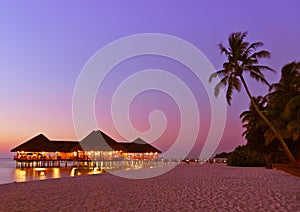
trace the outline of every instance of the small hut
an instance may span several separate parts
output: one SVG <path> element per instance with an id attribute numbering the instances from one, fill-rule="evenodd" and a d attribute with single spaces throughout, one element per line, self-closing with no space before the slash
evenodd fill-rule
<path id="1" fill-rule="evenodd" d="M 40 134 L 11 150 L 11 152 L 17 152 L 13 159 L 17 161 L 17 166 L 24 167 L 39 167 L 56 166 L 60 166 L 60 161 L 74 160 L 74 153 L 70 150 L 80 142 L 72 141 L 52 141 L 48 139 L 44 134 Z"/>
<path id="2" fill-rule="evenodd" d="M 54 156 L 55 154 L 58 150 L 58 146 L 51 142 L 47 137 L 42 134 L 40 134 L 11 150 L 11 152 L 17 152 L 17 154 L 15 157 L 16 160 L 37 160 L 44 159 L 46 153 L 49 155 Z"/>
<path id="3" fill-rule="evenodd" d="M 78 159 L 81 160 L 106 160 L 121 159 L 123 150 L 124 151 L 126 151 L 126 148 L 124 146 L 117 142 L 106 134 L 99 130 L 95 131 L 93 131 L 82 140 L 79 144 L 75 146 L 75 147 L 71 149 L 78 152 Z"/>
<path id="4" fill-rule="evenodd" d="M 140 138 L 138 138 L 133 141 L 134 142 L 128 143 L 122 143 L 123 146 L 126 147 L 126 152 L 123 153 L 123 157 L 131 159 L 153 159 L 157 158 L 158 154 L 162 152 L 153 146 L 142 139 Z"/>

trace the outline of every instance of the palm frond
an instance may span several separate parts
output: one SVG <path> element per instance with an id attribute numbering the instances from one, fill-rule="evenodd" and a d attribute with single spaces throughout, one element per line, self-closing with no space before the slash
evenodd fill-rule
<path id="1" fill-rule="evenodd" d="M 233 85 L 232 81 L 229 80 L 228 85 L 228 87 L 226 93 L 226 99 L 229 105 L 231 105 L 232 96 L 233 90 Z"/>
<path id="2" fill-rule="evenodd" d="M 240 80 L 236 77 L 234 77 L 233 80 L 234 80 L 234 84 L 233 84 L 236 90 L 239 92 L 241 91 L 241 84 Z"/>
<path id="3" fill-rule="evenodd" d="M 261 50 L 261 51 L 253 53 L 250 57 L 251 58 L 270 58 L 270 53 L 269 52 L 265 50 Z"/>
<path id="4" fill-rule="evenodd" d="M 296 108 L 300 108 L 300 95 L 299 95 L 297 96 L 296 96 L 290 99 L 288 103 L 287 103 L 285 108 L 285 112 L 291 115 L 290 113 L 292 113 L 290 112 Z"/>
<path id="5" fill-rule="evenodd" d="M 287 128 L 288 131 L 291 135 L 293 140 L 296 141 L 298 140 L 300 133 L 300 120 L 295 119 L 288 123 Z"/>
<path id="6" fill-rule="evenodd" d="M 247 123 L 242 125 L 243 128 L 247 128 L 249 124 Z"/>
<path id="7" fill-rule="evenodd" d="M 211 75 L 209 79 L 209 82 L 212 82 L 213 78 L 219 77 L 223 77 L 226 76 L 227 72 L 224 68 L 223 70 L 221 70 L 217 71 L 212 74 Z"/>
<path id="8" fill-rule="evenodd" d="M 247 51 L 252 52 L 250 51 L 255 50 L 259 47 L 260 47 L 264 45 L 262 42 L 255 42 L 250 45 L 249 46 L 247 49 Z"/>
<path id="9" fill-rule="evenodd" d="M 261 72 L 265 70 L 270 71 L 274 73 L 275 73 L 277 72 L 273 69 L 267 66 L 263 65 L 252 65 L 248 67 L 255 68 L 252 70 L 256 70 L 261 73 Z"/>
<path id="10" fill-rule="evenodd" d="M 249 111 L 244 111 L 240 114 L 239 118 L 242 118 L 246 116 L 251 112 Z"/>
<path id="11" fill-rule="evenodd" d="M 248 132 L 248 130 L 246 130 L 242 133 L 242 137 L 245 137 Z"/>
<path id="12" fill-rule="evenodd" d="M 264 77 L 263 75 L 262 77 L 262 75 L 252 71 L 249 73 L 251 78 L 255 79 L 255 80 L 263 83 L 268 85 L 269 86 L 270 85 Z"/>
<path id="13" fill-rule="evenodd" d="M 224 73 L 229 73 L 233 71 L 233 67 L 231 63 L 229 62 L 225 62 L 224 64 L 223 62 Z"/>
<path id="14" fill-rule="evenodd" d="M 221 79 L 219 83 L 216 84 L 218 85 L 216 85 L 214 90 L 214 94 L 217 98 L 218 94 L 219 96 L 220 90 L 221 89 L 227 85 L 227 78 L 228 78 L 226 75 L 225 77 Z"/>
<path id="15" fill-rule="evenodd" d="M 212 74 L 211 74 L 209 78 L 209 82 L 212 82 L 213 78 L 216 78 L 218 76 L 216 72 Z"/>
<path id="16" fill-rule="evenodd" d="M 221 42 L 218 46 L 219 46 L 220 52 L 222 54 L 226 54 L 224 55 L 229 56 L 230 54 L 231 53 L 227 50 L 226 46 L 225 48 Z"/>
<path id="17" fill-rule="evenodd" d="M 241 33 L 241 37 L 240 35 L 241 40 L 243 40 L 247 37 L 248 33 L 246 30 L 245 32 Z"/>
<path id="18" fill-rule="evenodd" d="M 278 83 L 274 83 L 270 85 L 269 90 L 269 91 L 276 90 L 281 90 L 282 86 L 283 88 L 282 84 Z"/>

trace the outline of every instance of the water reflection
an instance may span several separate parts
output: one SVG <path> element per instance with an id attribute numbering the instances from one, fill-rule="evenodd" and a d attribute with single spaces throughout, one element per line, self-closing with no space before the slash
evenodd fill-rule
<path id="1" fill-rule="evenodd" d="M 56 178 L 69 177 L 90 174 L 98 174 L 103 173 L 103 170 L 99 169 L 100 168 L 89 169 L 85 169 L 79 168 L 81 169 L 77 170 L 77 167 L 72 167 L 71 165 L 73 164 L 68 164 L 68 167 L 64 167 L 56 168 L 58 167 L 46 168 L 16 168 L 15 161 L 11 159 L 1 159 L 0 157 L 0 184 L 10 183 L 17 182 L 23 182 L 35 180 L 42 180 Z"/>
<path id="2" fill-rule="evenodd" d="M 63 176 L 67 177 L 70 176 L 69 171 L 68 169 L 61 169 L 61 170 L 58 168 L 16 168 L 14 174 L 16 183 L 17 182 L 22 182 L 36 180 L 42 180 L 54 178 L 59 178 Z"/>
<path id="3" fill-rule="evenodd" d="M 70 168 L 72 167 L 68 168 L 15 168 L 14 173 L 14 181 L 17 182 L 22 182 L 36 180 L 42 180 L 55 178 L 70 177 L 83 175 L 94 174 L 100 174 L 104 171 L 98 168 L 90 169 L 79 169 L 79 171 L 76 167 Z"/>
<path id="4" fill-rule="evenodd" d="M 56 178 L 60 178 L 61 177 L 60 173 L 60 169 L 58 168 L 53 168 L 53 176 L 51 177 Z"/>
<path id="5" fill-rule="evenodd" d="M 16 169 L 15 176 L 15 181 L 18 182 L 22 182 L 26 181 L 26 171 L 24 170 Z"/>
<path id="6" fill-rule="evenodd" d="M 10 183 L 15 182 L 21 182 L 37 180 L 43 180 L 47 179 L 56 178 L 70 177 L 91 174 L 100 174 L 104 172 L 104 170 L 110 171 L 127 170 L 137 169 L 145 167 L 151 168 L 172 165 L 167 162 L 163 161 L 157 162 L 155 164 L 151 163 L 144 163 L 139 164 L 134 161 L 123 161 L 123 163 L 104 162 L 100 162 L 96 167 L 92 169 L 88 169 L 83 167 L 73 167 L 72 163 L 68 164 L 67 163 L 68 167 L 53 168 L 16 168 L 15 162 L 11 159 L 0 159 L 0 184 Z M 94 167 L 93 165 L 89 167 Z"/>

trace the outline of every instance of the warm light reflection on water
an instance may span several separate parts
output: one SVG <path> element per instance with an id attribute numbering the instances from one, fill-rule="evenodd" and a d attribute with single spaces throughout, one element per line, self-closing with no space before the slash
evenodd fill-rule
<path id="1" fill-rule="evenodd" d="M 101 168 L 97 167 L 91 169 L 81 168 L 77 169 L 76 167 L 72 167 L 72 163 L 68 164 L 67 163 L 68 167 L 52 168 L 16 168 L 15 160 L 11 159 L 0 159 L 0 184 L 10 183 L 17 182 L 21 182 L 37 180 L 42 180 L 56 178 L 70 177 L 83 175 L 94 174 L 100 174 L 104 172 L 104 170 L 110 171 L 125 170 L 129 170 L 143 168 L 142 164 L 136 165 L 138 164 L 129 164 L 129 166 L 113 166 L 113 164 L 105 164 L 101 163 Z M 167 164 L 163 163 L 157 166 L 165 166 Z M 158 167 L 156 166 L 147 166 L 151 168 Z"/>
<path id="2" fill-rule="evenodd" d="M 99 174 L 103 172 L 103 171 L 96 168 L 97 169 L 85 170 L 83 169 L 78 171 L 75 167 L 71 167 L 72 164 L 68 164 L 69 167 L 54 168 L 16 168 L 15 160 L 11 159 L 0 159 L 0 184 L 10 183 L 17 182 L 23 182 L 37 180 L 42 180 L 56 178 L 69 177 L 90 174 Z"/>
<path id="3" fill-rule="evenodd" d="M 25 170 L 17 169 L 15 171 L 15 181 L 18 182 L 22 182 L 26 181 L 26 172 Z"/>
<path id="4" fill-rule="evenodd" d="M 77 172 L 73 170 L 76 168 L 68 168 L 15 168 L 14 173 L 14 181 L 17 182 L 22 182 L 36 180 L 42 180 L 56 178 L 67 177 L 81 175 L 81 173 L 80 172 L 76 173 Z"/>
<path id="5" fill-rule="evenodd" d="M 65 168 L 66 167 L 62 168 L 14 168 L 14 180 L 11 182 L 21 182 L 37 180 L 42 180 L 56 178 L 77 176 L 91 174 L 99 174 L 103 173 L 103 170 L 96 168 L 88 170 L 84 170 L 84 169 L 78 171 L 77 168 L 73 167 Z"/>
<path id="6" fill-rule="evenodd" d="M 58 168 L 53 168 L 53 174 L 52 178 L 60 178 L 60 169 Z"/>

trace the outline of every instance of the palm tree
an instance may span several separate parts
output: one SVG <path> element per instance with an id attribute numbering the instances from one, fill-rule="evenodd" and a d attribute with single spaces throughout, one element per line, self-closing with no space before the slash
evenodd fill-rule
<path id="1" fill-rule="evenodd" d="M 267 96 L 268 100 L 269 98 L 268 106 L 275 109 L 275 108 L 281 111 L 284 109 L 286 103 L 293 97 L 299 95 L 300 89 L 300 63 L 293 62 L 284 66 L 281 71 L 281 78 L 279 82 L 275 83 L 270 86 L 270 91 L 271 91 Z M 278 116 L 278 112 L 274 115 Z"/>
<path id="2" fill-rule="evenodd" d="M 264 137 L 264 133 L 265 133 L 267 129 L 266 127 L 267 127 L 265 123 L 259 115 L 256 110 L 252 103 L 250 103 L 249 108 L 250 109 L 245 111 L 240 114 L 240 118 L 243 124 L 243 128 L 245 128 L 245 130 L 242 135 L 243 136 L 247 139 L 247 147 L 259 153 L 264 157 L 266 165 L 267 168 L 271 168 L 270 159 L 271 159 L 265 146 L 261 141 Z M 259 97 L 254 98 L 254 100 L 261 111 L 264 111 L 266 107 L 267 102 L 265 98 L 261 96 L 257 96 Z"/>
<path id="3" fill-rule="evenodd" d="M 285 109 L 282 115 L 284 118 L 288 120 L 287 123 L 287 130 L 294 141 L 300 140 L 299 137 L 300 139 L 300 92 L 299 95 L 296 96 L 290 99 L 289 101 L 286 105 Z"/>
<path id="4" fill-rule="evenodd" d="M 227 49 L 222 43 L 218 45 L 222 53 L 227 57 L 228 61 L 223 64 L 223 69 L 220 70 L 214 73 L 210 76 L 209 82 L 211 82 L 213 78 L 217 77 L 221 77 L 220 81 L 215 87 L 215 96 L 218 96 L 220 89 L 227 86 L 226 97 L 227 101 L 229 105 L 231 104 L 233 89 L 240 91 L 242 84 L 252 104 L 259 115 L 274 133 L 280 142 L 287 154 L 290 160 L 293 162 L 296 160 L 288 148 L 285 142 L 282 137 L 274 127 L 271 123 L 261 111 L 255 102 L 253 97 L 247 85 L 243 75 L 245 73 L 249 73 L 250 77 L 265 84 L 269 85 L 262 72 L 263 70 L 270 71 L 275 71 L 267 66 L 257 64 L 261 58 L 270 58 L 270 54 L 267 50 L 256 51 L 257 48 L 262 46 L 264 44 L 261 42 L 255 42 L 251 44 L 243 40 L 247 37 L 247 32 L 243 33 L 239 32 L 230 34 L 228 41 L 230 46 Z"/>
<path id="5" fill-rule="evenodd" d="M 284 112 L 282 113 L 283 119 L 284 117 L 287 121 L 287 127 L 286 125 L 287 130 L 289 133 L 291 138 L 295 141 L 299 140 L 300 136 L 300 92 L 299 95 L 296 96 L 290 99 L 288 103 L 286 104 Z"/>
<path id="6" fill-rule="evenodd" d="M 292 138 L 295 142 L 299 138 L 300 134 L 300 120 L 299 122 L 300 114 L 300 63 L 293 62 L 286 65 L 282 68 L 282 73 L 280 81 L 271 85 L 270 90 L 273 91 L 267 95 L 269 100 L 268 105 L 267 113 L 270 118 L 278 131 L 280 131 L 281 136 L 286 139 Z M 275 134 L 269 129 L 266 133 L 266 142 L 269 143 L 276 139 Z"/>
<path id="7" fill-rule="evenodd" d="M 255 108 L 252 103 L 250 103 L 249 110 L 245 111 L 240 114 L 240 118 L 244 124 L 243 123 L 243 128 L 245 128 L 245 130 L 242 135 L 243 137 L 244 135 L 248 142 L 250 140 L 246 137 L 253 131 L 257 132 L 258 129 L 262 129 L 265 128 L 265 123 L 261 118 L 257 112 Z M 256 97 L 254 97 L 254 100 L 257 105 L 261 111 L 265 110 L 267 101 L 264 97 L 260 96 Z"/>
<path id="8" fill-rule="evenodd" d="M 277 143 L 273 143 L 267 147 L 263 142 L 260 142 L 265 139 L 264 135 L 268 128 L 266 124 L 257 112 L 255 108 L 252 103 L 250 103 L 249 110 L 242 112 L 240 115 L 245 130 L 242 135 L 248 140 L 246 146 L 254 152 L 260 153 L 264 159 L 267 169 L 272 168 L 271 161 L 272 163 L 272 159 L 280 160 L 280 154 L 278 154 L 279 147 Z M 267 98 L 260 96 L 253 98 L 260 110 L 264 113 L 267 107 Z M 276 154 L 276 158 L 274 157 Z"/>

